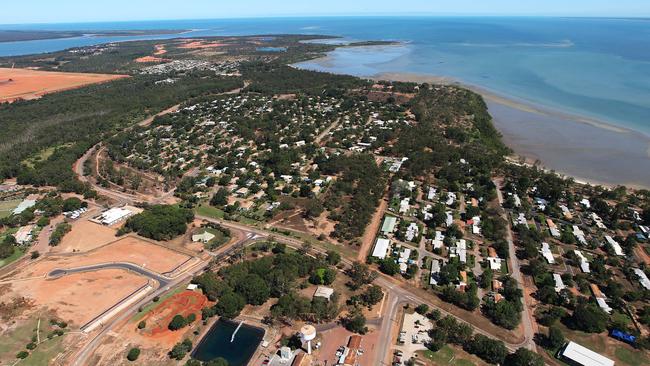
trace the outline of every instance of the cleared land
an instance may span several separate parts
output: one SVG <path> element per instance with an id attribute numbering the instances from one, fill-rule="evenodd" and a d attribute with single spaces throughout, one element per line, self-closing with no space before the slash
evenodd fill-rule
<path id="1" fill-rule="evenodd" d="M 78 88 L 86 85 L 105 82 L 127 77 L 126 75 L 94 74 L 86 73 L 75 73 L 43 71 L 28 69 L 20 69 L 0 68 L 0 102 L 11 102 L 21 99 L 35 99 L 49 93 Z"/>
<path id="2" fill-rule="evenodd" d="M 112 262 L 129 262 L 159 273 L 170 272 L 188 260 L 189 256 L 180 253 L 148 242 L 134 237 L 125 237 L 102 247 L 83 254 L 54 256 L 44 259 L 21 271 L 15 278 L 26 278 L 38 276 L 45 276 L 54 269 L 65 269 Z"/>
<path id="3" fill-rule="evenodd" d="M 15 282 L 11 284 L 11 291 L 8 296 L 23 296 L 33 300 L 36 307 L 46 307 L 52 311 L 61 318 L 77 326 L 81 326 L 129 295 L 136 290 L 147 283 L 147 279 L 123 270 L 111 269 L 102 271 L 73 274 L 59 278 L 55 280 L 37 279 Z"/>
<path id="4" fill-rule="evenodd" d="M 72 251 L 82 252 L 89 251 L 97 248 L 116 240 L 116 230 L 112 228 L 101 225 L 85 220 L 75 222 L 72 226 L 72 229 L 69 233 L 65 235 L 60 245 L 52 248 L 52 252 L 58 253 L 61 252 L 74 252 Z"/>

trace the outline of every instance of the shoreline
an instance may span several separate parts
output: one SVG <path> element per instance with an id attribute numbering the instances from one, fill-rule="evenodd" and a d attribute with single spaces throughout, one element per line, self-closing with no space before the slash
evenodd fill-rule
<path id="1" fill-rule="evenodd" d="M 650 158 L 650 138 L 641 132 L 626 128 L 612 125 L 608 123 L 547 108 L 523 101 L 517 100 L 513 97 L 507 97 L 483 87 L 465 83 L 451 77 L 436 76 L 416 73 L 396 72 L 383 72 L 370 76 L 370 80 L 382 80 L 453 85 L 465 88 L 483 96 L 488 104 L 493 103 L 523 112 L 546 117 L 559 119 L 569 122 L 596 128 L 603 131 L 620 135 L 634 135 L 638 138 L 643 139 L 647 147 L 645 152 L 646 158 Z M 586 184 L 611 188 L 622 185 L 634 189 L 650 189 L 650 183 L 634 182 L 613 182 L 599 181 L 598 179 L 582 177 L 579 173 L 572 173 L 563 169 L 557 169 L 551 168 L 544 162 L 542 157 L 524 148 L 512 138 L 505 135 L 501 129 L 496 125 L 494 113 L 490 112 L 496 127 L 502 135 L 503 142 L 513 150 L 514 154 L 510 156 L 508 160 L 513 163 L 522 158 L 524 159 L 524 164 L 531 166 L 535 165 L 547 172 L 553 172 L 565 178 L 572 178 L 577 184 Z"/>
<path id="2" fill-rule="evenodd" d="M 551 107 L 542 106 L 538 106 L 531 102 L 525 101 L 513 96 L 508 96 L 481 86 L 467 83 L 451 77 L 429 75 L 425 74 L 402 72 L 383 72 L 371 76 L 370 79 L 375 80 L 382 80 L 423 83 L 433 83 L 447 85 L 454 85 L 468 89 L 482 96 L 487 100 L 497 103 L 529 113 L 539 114 L 568 120 L 589 125 L 610 131 L 620 133 L 629 133 L 640 134 L 650 142 L 650 137 L 643 132 L 624 127 L 618 126 L 612 123 L 599 120 L 594 118 L 582 116 L 558 110 Z"/>

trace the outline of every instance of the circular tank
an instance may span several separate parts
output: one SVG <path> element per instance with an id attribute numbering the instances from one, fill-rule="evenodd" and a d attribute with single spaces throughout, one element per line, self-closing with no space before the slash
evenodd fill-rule
<path id="1" fill-rule="evenodd" d="M 316 336 L 316 330 L 314 326 L 310 325 L 305 325 L 301 328 L 300 332 L 301 336 L 304 341 L 309 341 L 313 340 Z"/>

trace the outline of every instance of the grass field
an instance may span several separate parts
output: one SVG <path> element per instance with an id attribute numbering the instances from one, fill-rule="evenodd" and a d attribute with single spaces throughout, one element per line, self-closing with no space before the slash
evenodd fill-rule
<path id="1" fill-rule="evenodd" d="M 630 346 L 626 344 L 611 338 L 604 334 L 591 334 L 578 331 L 574 331 L 567 328 L 563 325 L 559 325 L 564 333 L 566 338 L 603 355 L 615 361 L 616 365 L 640 366 L 650 364 L 650 359 L 645 355 L 643 351 L 635 350 Z"/>
<path id="2" fill-rule="evenodd" d="M 230 236 L 225 235 L 225 233 L 220 230 L 211 228 L 205 228 L 206 231 L 216 236 L 215 237 L 215 238 L 205 245 L 206 250 L 212 250 L 217 248 L 224 244 L 230 240 Z"/>
<path id="3" fill-rule="evenodd" d="M 223 219 L 225 214 L 223 210 L 218 209 L 207 204 L 203 204 L 195 209 L 196 214 L 201 216 L 205 216 L 218 219 Z"/>
<path id="4" fill-rule="evenodd" d="M 6 201 L 0 201 L 0 218 L 6 217 L 10 215 L 15 208 L 19 205 L 22 200 L 10 200 Z"/>
<path id="5" fill-rule="evenodd" d="M 163 294 L 157 302 L 152 302 L 142 308 L 142 310 L 137 313 L 131 318 L 131 322 L 137 322 L 145 316 L 149 312 L 154 309 L 159 305 L 165 300 L 170 297 L 181 292 L 186 289 L 182 285 L 173 290 Z"/>
<path id="6" fill-rule="evenodd" d="M 29 351 L 30 355 L 25 359 L 19 362 L 18 365 L 42 366 L 49 365 L 52 360 L 59 354 L 65 351 L 63 344 L 63 338 L 67 335 L 58 336 L 48 339 L 47 335 L 57 328 L 49 323 L 49 318 L 41 318 L 40 329 L 40 338 L 41 342 L 36 349 Z M 7 336 L 3 336 L 3 342 L 0 342 L 0 363 L 4 365 L 13 365 L 16 360 L 16 354 L 21 351 L 26 350 L 26 345 L 31 342 L 36 333 L 38 318 L 33 318 L 18 327 Z"/>
<path id="7" fill-rule="evenodd" d="M 418 358 L 429 361 L 429 362 L 434 365 L 471 366 L 481 366 L 485 364 L 481 363 L 477 363 L 469 359 L 471 356 L 461 350 L 457 350 L 447 345 L 437 352 L 433 352 L 428 350 L 418 352 Z"/>
<path id="8" fill-rule="evenodd" d="M 0 268 L 9 264 L 17 260 L 25 253 L 25 249 L 21 247 L 15 247 L 14 252 L 11 256 L 4 259 L 0 259 Z"/>

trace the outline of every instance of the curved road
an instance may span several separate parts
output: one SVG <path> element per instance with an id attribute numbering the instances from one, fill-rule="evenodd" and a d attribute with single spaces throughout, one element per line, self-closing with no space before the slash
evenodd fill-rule
<path id="1" fill-rule="evenodd" d="M 76 273 L 80 273 L 110 269 L 121 269 L 134 272 L 145 277 L 152 279 L 158 282 L 160 287 L 166 287 L 172 280 L 172 279 L 134 264 L 126 262 L 114 262 L 110 263 L 105 263 L 86 266 L 66 269 L 55 269 L 48 273 L 48 278 L 58 278 Z"/>

